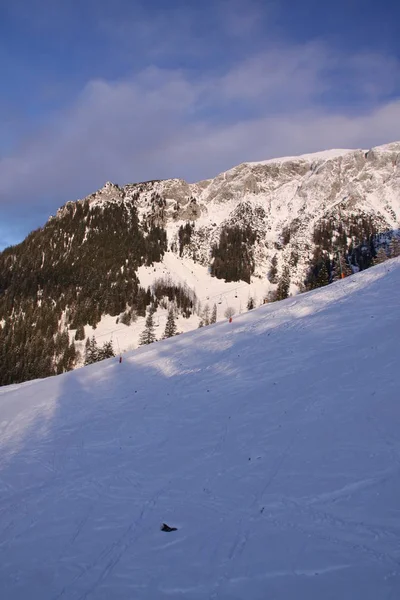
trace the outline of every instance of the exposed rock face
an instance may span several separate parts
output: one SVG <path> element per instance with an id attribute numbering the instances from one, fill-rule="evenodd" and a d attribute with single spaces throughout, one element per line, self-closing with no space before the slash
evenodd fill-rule
<path id="1" fill-rule="evenodd" d="M 399 219 L 400 215 L 400 142 L 369 150 L 335 150 L 314 154 L 238 165 L 213 179 L 191 184 L 179 179 L 146 182 L 119 186 L 109 182 L 85 199 L 66 203 L 44 227 L 31 233 L 23 242 L 0 253 L 0 385 L 61 373 L 76 366 L 82 346 L 86 325 L 96 329 L 103 318 L 120 318 L 123 328 L 134 318 L 142 318 L 161 301 L 172 303 L 185 321 L 191 319 L 191 327 L 197 327 L 202 311 L 201 302 L 213 301 L 234 282 L 241 282 L 230 298 L 240 312 L 245 304 L 254 306 L 254 296 L 260 293 L 261 301 L 280 300 L 302 289 L 321 287 L 400 253 Z"/>
<path id="2" fill-rule="evenodd" d="M 254 253 L 256 264 L 255 274 L 264 275 L 269 266 L 272 256 L 278 253 L 278 271 L 294 252 L 297 254 L 296 265 L 291 265 L 292 281 L 301 281 L 314 248 L 313 231 L 320 221 L 331 219 L 337 222 L 369 216 L 379 230 L 397 229 L 400 216 L 400 141 L 368 150 L 334 150 L 296 157 L 290 157 L 255 163 L 244 163 L 225 172 L 213 179 L 191 184 L 179 179 L 131 184 L 122 187 L 109 183 L 88 198 L 90 203 L 100 203 L 134 201 L 142 221 L 167 228 L 170 245 L 176 243 L 178 227 L 188 221 L 196 224 L 190 242 L 184 249 L 184 253 L 207 265 L 210 261 L 211 249 L 218 239 L 222 228 L 226 226 L 251 226 L 257 235 Z"/>

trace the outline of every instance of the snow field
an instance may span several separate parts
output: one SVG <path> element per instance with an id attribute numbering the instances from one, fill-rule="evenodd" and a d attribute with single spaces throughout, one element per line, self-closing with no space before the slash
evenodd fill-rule
<path id="1" fill-rule="evenodd" d="M 142 287 L 146 289 L 154 283 L 157 279 L 169 277 L 174 283 L 185 285 L 194 292 L 201 303 L 202 310 L 207 304 L 212 312 L 213 304 L 217 304 L 217 322 L 226 320 L 224 313 L 228 306 L 234 308 L 236 316 L 247 311 L 247 303 L 250 296 L 256 301 L 256 305 L 261 304 L 268 291 L 272 287 L 266 278 L 252 278 L 251 285 L 243 281 L 227 283 L 223 280 L 211 277 L 207 268 L 186 258 L 181 258 L 171 252 L 166 252 L 162 263 L 156 263 L 152 266 L 148 267 L 143 266 L 138 269 L 138 276 Z M 88 325 L 84 326 L 86 338 L 94 336 L 99 346 L 111 339 L 116 353 L 129 351 L 135 349 L 139 346 L 139 338 L 145 326 L 146 317 L 138 317 L 137 321 L 128 326 L 121 323 L 116 324 L 116 316 L 104 315 L 95 329 Z M 200 320 L 198 314 L 192 314 L 188 319 L 179 314 L 176 321 L 178 332 L 185 333 L 197 328 Z M 167 318 L 168 310 L 159 307 L 154 317 L 156 338 L 161 339 L 164 332 Z M 83 358 L 85 347 L 85 342 L 75 342 Z M 77 330 L 70 330 L 70 337 L 73 341 Z"/>
<path id="2" fill-rule="evenodd" d="M 116 358 L 54 378 L 0 389 L 0 597 L 8 600 L 37 599 L 99 600 L 136 598 L 140 600 L 171 598 L 198 599 L 355 600 L 398 599 L 400 591 L 400 441 L 399 380 L 398 363 L 400 259 L 394 260 L 324 288 L 243 314 L 231 323 L 224 322 L 128 353 L 120 365 Z M 171 534 L 159 531 L 162 521 L 179 529 Z"/>

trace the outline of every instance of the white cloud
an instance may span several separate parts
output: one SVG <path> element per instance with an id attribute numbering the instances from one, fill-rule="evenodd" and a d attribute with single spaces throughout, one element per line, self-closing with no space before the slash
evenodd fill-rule
<path id="1" fill-rule="evenodd" d="M 385 57 L 358 56 L 348 57 L 345 78 L 352 81 L 367 95 L 369 89 L 374 103 L 356 114 L 352 107 L 336 109 L 320 99 L 323 94 L 338 93 L 338 75 L 330 76 L 342 59 L 320 44 L 309 44 L 299 47 L 276 47 L 236 66 L 220 76 L 194 79 L 191 73 L 150 68 L 135 77 L 115 82 L 96 80 L 88 83 L 72 106 L 55 116 L 34 140 L 29 140 L 13 155 L 0 159 L 0 203 L 9 213 L 22 205 L 33 210 L 40 203 L 47 202 L 51 212 L 66 200 L 84 196 L 109 180 L 123 182 L 179 176 L 192 180 L 209 177 L 240 162 L 335 147 L 366 147 L 400 138 L 400 100 L 385 101 L 375 88 L 375 75 L 385 61 Z M 381 81 L 386 93 L 393 91 L 392 81 L 399 73 L 398 63 L 391 59 Z"/>

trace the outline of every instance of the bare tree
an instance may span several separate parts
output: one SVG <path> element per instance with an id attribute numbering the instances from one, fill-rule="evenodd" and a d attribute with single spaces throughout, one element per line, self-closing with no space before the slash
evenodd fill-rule
<path id="1" fill-rule="evenodd" d="M 235 313 L 235 309 L 232 307 L 230 307 L 228 306 L 225 311 L 224 314 L 224 316 L 228 319 L 229 319 L 233 317 Z"/>

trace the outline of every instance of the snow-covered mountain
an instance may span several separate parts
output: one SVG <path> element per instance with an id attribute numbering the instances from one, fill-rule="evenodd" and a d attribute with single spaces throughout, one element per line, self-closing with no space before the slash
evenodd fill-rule
<path id="1" fill-rule="evenodd" d="M 232 306 L 237 314 L 244 311 L 250 298 L 260 305 L 274 288 L 285 266 L 289 266 L 291 294 L 296 294 L 302 287 L 315 251 L 322 245 L 316 238 L 319 228 L 329 227 L 329 238 L 323 248 L 332 259 L 338 248 L 348 249 L 366 240 L 370 234 L 397 230 L 400 222 L 400 141 L 368 150 L 332 150 L 294 157 L 287 157 L 258 162 L 244 163 L 229 170 L 212 179 L 191 184 L 179 179 L 153 181 L 120 187 L 110 182 L 83 201 L 105 209 L 112 203 L 133 203 L 137 208 L 142 222 L 163 227 L 167 233 L 169 250 L 158 264 L 138 269 L 138 277 L 144 287 L 150 286 L 161 276 L 186 285 L 195 292 L 202 306 L 217 304 L 219 320 L 223 319 L 226 308 Z M 210 276 L 210 266 L 213 262 L 212 249 L 217 245 L 223 229 L 249 227 L 255 235 L 253 247 L 254 273 L 247 282 L 242 280 L 230 282 Z M 144 321 L 140 319 L 128 329 L 115 325 L 115 319 L 104 316 L 97 330 L 87 329 L 87 333 L 101 341 L 113 335 L 122 351 L 137 346 Z M 195 315 L 189 319 L 178 317 L 179 331 L 186 331 L 198 326 L 199 316 Z M 180 245 L 179 232 L 189 222 L 193 225 L 189 240 Z M 161 335 L 165 325 L 167 310 L 159 309 L 156 323 Z M 273 283 L 267 278 L 275 259 L 277 274 Z M 57 214 L 62 217 L 68 208 L 64 207 Z"/>
<path id="2" fill-rule="evenodd" d="M 400 588 L 399 506 L 400 490 L 400 427 L 398 362 L 400 259 L 393 260 L 320 289 L 251 311 L 236 318 L 126 354 L 122 363 L 115 359 L 59 376 L 0 389 L 0 597 L 5 599 L 126 600 L 201 599 L 350 600 L 398 599 Z M 169 533 L 159 530 L 162 522 L 178 529 Z"/>
<path id="3" fill-rule="evenodd" d="M 210 263 L 212 246 L 218 243 L 223 226 L 250 226 L 257 234 L 254 251 L 256 276 L 266 277 L 272 257 L 277 254 L 279 271 L 285 261 L 289 262 L 292 254 L 297 253 L 296 264 L 290 265 L 293 291 L 303 282 L 315 245 L 313 241 L 314 230 L 322 220 L 329 219 L 335 224 L 366 216 L 371 216 L 378 231 L 397 229 L 400 221 L 400 141 L 368 150 L 332 150 L 294 157 L 287 157 L 258 162 L 244 163 L 225 172 L 213 179 L 191 184 L 178 179 L 132 184 L 121 187 L 108 182 L 103 188 L 89 197 L 90 203 L 104 205 L 110 202 L 135 201 L 142 219 L 159 224 L 167 229 L 169 243 L 176 252 L 179 246 L 178 228 L 189 221 L 195 224 L 190 242 L 182 248 L 182 255 L 196 260 L 207 267 Z"/>
<path id="4" fill-rule="evenodd" d="M 110 183 L 86 198 L 65 204 L 44 227 L 28 236 L 23 243 L 0 253 L 0 385 L 61 372 L 83 363 L 87 338 L 94 336 L 99 344 L 112 341 L 116 352 L 137 348 L 148 309 L 155 310 L 156 338 L 162 338 L 169 309 L 174 310 L 178 332 L 192 331 L 214 309 L 217 321 L 225 319 L 227 308 L 239 314 L 254 306 L 326 284 L 344 275 L 367 268 L 375 262 L 377 250 L 383 245 L 384 257 L 398 255 L 388 247 L 398 233 L 400 215 L 400 141 L 370 150 L 337 150 L 239 165 L 209 180 L 191 184 L 179 179 L 146 182 L 121 186 Z"/>

